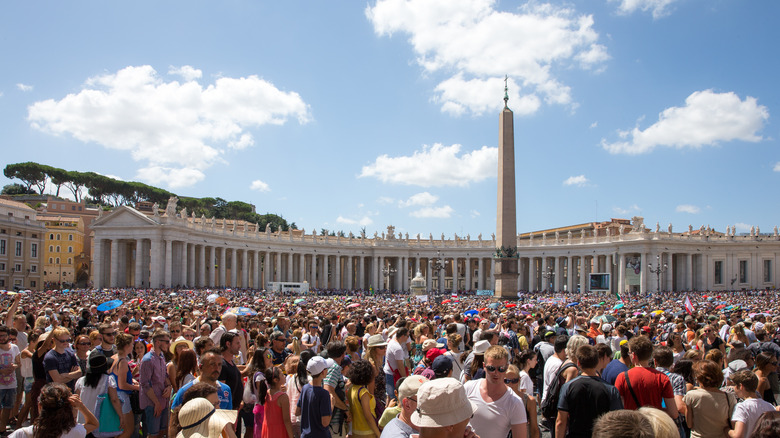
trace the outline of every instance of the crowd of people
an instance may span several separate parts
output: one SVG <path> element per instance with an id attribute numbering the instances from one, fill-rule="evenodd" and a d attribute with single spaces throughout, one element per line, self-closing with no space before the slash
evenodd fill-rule
<path id="1" fill-rule="evenodd" d="M 464 294 L 425 297 L 362 291 L 315 291 L 303 297 L 246 290 L 183 290 L 86 290 L 1 292 L 0 337 L 0 433 L 14 438 L 61 437 L 245 437 L 279 438 L 342 437 L 367 438 L 450 437 L 513 438 L 549 436 L 557 437 L 780 437 L 780 384 L 777 369 L 780 352 L 780 308 L 775 291 L 750 291 L 625 294 L 522 293 L 510 300 Z"/>

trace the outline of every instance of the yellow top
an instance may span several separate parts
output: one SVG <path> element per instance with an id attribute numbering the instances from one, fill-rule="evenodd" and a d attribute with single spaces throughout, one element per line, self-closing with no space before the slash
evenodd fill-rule
<path id="1" fill-rule="evenodd" d="M 373 430 L 368 422 L 376 422 L 376 420 L 373 416 L 368 420 L 364 415 L 360 400 L 360 396 L 366 394 L 369 396 L 369 401 L 371 412 L 375 412 L 376 404 L 375 397 L 367 390 L 366 386 L 351 386 L 349 393 L 349 407 L 352 417 L 352 435 L 373 435 Z"/>

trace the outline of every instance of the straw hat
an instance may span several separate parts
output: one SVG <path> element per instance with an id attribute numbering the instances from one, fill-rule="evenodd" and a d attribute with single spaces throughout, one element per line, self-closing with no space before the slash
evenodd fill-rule
<path id="1" fill-rule="evenodd" d="M 237 411 L 227 410 L 215 409 L 211 402 L 204 398 L 196 398 L 183 405 L 179 412 L 179 419 L 182 429 L 176 438 L 219 438 L 224 427 L 230 423 L 235 423 L 237 418 Z"/>
<path id="2" fill-rule="evenodd" d="M 473 353 L 476 355 L 484 355 L 484 354 L 490 346 L 490 345 L 489 341 L 484 340 L 480 340 L 474 344 Z"/>
<path id="3" fill-rule="evenodd" d="M 367 346 L 368 348 L 386 346 L 388 342 L 386 342 L 381 334 L 377 334 L 370 336 L 368 339 Z"/>
<path id="4" fill-rule="evenodd" d="M 170 346 L 170 351 L 173 355 L 177 346 L 181 344 L 185 344 L 190 348 L 188 349 L 194 350 L 194 345 L 192 341 L 188 340 L 181 336 L 180 335 Z"/>

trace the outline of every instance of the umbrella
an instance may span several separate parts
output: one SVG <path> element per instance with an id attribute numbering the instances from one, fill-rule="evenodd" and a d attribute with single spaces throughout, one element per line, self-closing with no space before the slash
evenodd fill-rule
<path id="1" fill-rule="evenodd" d="M 228 303 L 228 299 L 224 297 L 218 297 L 215 301 L 216 304 L 221 305 L 227 305 Z"/>
<path id="2" fill-rule="evenodd" d="M 716 305 L 715 309 L 718 310 L 722 309 L 726 307 L 726 306 L 722 304 L 717 306 Z"/>
<path id="3" fill-rule="evenodd" d="M 603 319 L 610 323 L 617 321 L 617 318 L 613 315 L 603 315 Z"/>
<path id="4" fill-rule="evenodd" d="M 579 303 L 577 302 L 574 302 L 567 304 L 566 308 L 567 307 L 573 307 L 579 305 Z"/>
<path id="5" fill-rule="evenodd" d="M 232 307 L 227 309 L 226 308 L 225 314 L 229 313 L 234 314 L 241 316 L 252 316 L 257 315 L 257 312 L 250 308 L 246 307 Z"/>
<path id="6" fill-rule="evenodd" d="M 477 315 L 479 312 L 479 311 L 475 309 L 471 309 L 464 312 L 464 315 L 469 316 Z"/>
<path id="7" fill-rule="evenodd" d="M 513 303 L 511 303 L 504 306 L 507 308 L 513 308 L 517 306 L 517 304 Z"/>
<path id="8" fill-rule="evenodd" d="M 663 310 L 656 310 L 652 312 L 651 313 L 651 314 L 656 315 L 660 314 L 664 312 Z"/>
<path id="9" fill-rule="evenodd" d="M 642 312 L 634 312 L 633 315 L 636 316 L 641 315 L 644 313 Z"/>
<path id="10" fill-rule="evenodd" d="M 208 296 L 207 297 L 207 301 L 210 303 L 214 303 L 215 301 L 219 296 L 218 294 L 212 294 Z"/>
<path id="11" fill-rule="evenodd" d="M 294 304 L 301 304 L 301 303 L 305 304 L 305 299 L 301 298 L 294 300 Z"/>
<path id="12" fill-rule="evenodd" d="M 603 301 L 598 304 L 600 305 L 605 305 L 606 303 L 607 302 Z"/>
<path id="13" fill-rule="evenodd" d="M 602 307 L 601 306 L 600 304 L 594 304 L 593 307 L 598 308 Z"/>
<path id="14" fill-rule="evenodd" d="M 450 299 L 445 299 L 447 300 L 443 300 L 442 303 L 443 304 L 448 304 L 452 302 L 452 300 Z"/>
<path id="15" fill-rule="evenodd" d="M 98 306 L 96 310 L 103 312 L 111 310 L 117 308 L 123 304 L 123 300 L 113 300 L 102 303 Z"/>
<path id="16" fill-rule="evenodd" d="M 360 304 L 358 303 L 354 303 L 349 305 L 348 304 L 347 308 L 356 308 L 360 306 Z"/>
<path id="17" fill-rule="evenodd" d="M 521 306 L 523 308 L 532 308 L 534 305 L 530 303 L 526 303 Z"/>
<path id="18" fill-rule="evenodd" d="M 493 309 L 498 309 L 501 305 L 500 303 L 496 302 L 488 305 L 488 308 Z"/>

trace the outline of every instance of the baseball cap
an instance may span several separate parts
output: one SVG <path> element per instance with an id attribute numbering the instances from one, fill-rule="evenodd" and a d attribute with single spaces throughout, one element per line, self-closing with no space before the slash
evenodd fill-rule
<path id="1" fill-rule="evenodd" d="M 452 361 L 448 356 L 440 355 L 434 359 L 431 368 L 433 371 L 435 376 L 439 378 L 447 376 L 447 375 L 453 367 Z"/>
<path id="2" fill-rule="evenodd" d="M 608 333 L 612 331 L 612 325 L 607 323 L 602 325 L 602 330 L 604 333 Z"/>
<path id="3" fill-rule="evenodd" d="M 403 381 L 398 390 L 398 396 L 399 400 L 415 396 L 422 384 L 430 380 L 420 375 L 410 375 Z"/>
<path id="4" fill-rule="evenodd" d="M 318 356 L 313 356 L 307 363 L 306 368 L 309 373 L 313 376 L 319 375 L 321 372 L 327 368 L 326 361 L 322 357 Z"/>
<path id="5" fill-rule="evenodd" d="M 456 424 L 471 417 L 476 410 L 476 405 L 469 401 L 463 386 L 457 379 L 447 377 L 426 382 L 422 384 L 417 392 L 418 406 L 411 416 L 412 423 L 421 427 L 444 427 Z"/>

